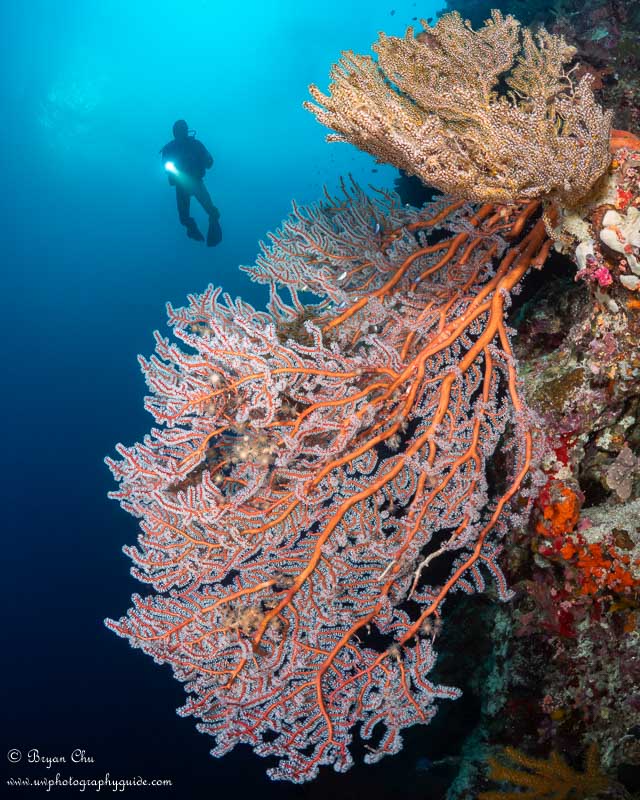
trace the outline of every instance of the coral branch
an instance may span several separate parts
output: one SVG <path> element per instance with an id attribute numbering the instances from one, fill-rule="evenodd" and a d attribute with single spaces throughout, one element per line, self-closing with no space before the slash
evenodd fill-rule
<path id="1" fill-rule="evenodd" d="M 156 355 L 142 364 L 152 393 L 146 404 L 161 426 L 134 448 L 119 447 L 123 461 L 107 460 L 122 486 L 112 495 L 142 522 L 138 547 L 125 549 L 135 563 L 134 574 L 159 592 L 145 601 L 136 596 L 129 615 L 107 625 L 160 662 L 169 663 L 192 697 L 180 712 L 201 718 L 199 728 L 215 737 L 218 756 L 242 741 L 282 761 L 270 776 L 295 781 L 312 779 L 322 763 L 348 769 L 353 728 L 362 721 L 361 736 L 372 741 L 368 762 L 400 749 L 402 728 L 432 719 L 436 698 L 455 698 L 459 690 L 430 683 L 426 677 L 435 659 L 434 641 L 444 601 L 452 592 L 483 590 L 487 574 L 495 577 L 500 595 L 509 596 L 496 559 L 502 534 L 518 518 L 509 501 L 522 490 L 532 462 L 534 446 L 504 322 L 505 301 L 522 276 L 547 245 L 545 229 L 531 204 L 505 213 L 442 202 L 418 212 L 402 207 L 392 194 L 369 200 L 356 185 L 309 208 L 296 208 L 248 274 L 272 286 L 268 315 L 210 288 L 184 308 L 168 313 L 181 347 L 156 334 Z M 511 429 L 510 477 L 503 487 L 488 485 L 486 461 L 495 455 L 507 426 Z M 317 306 L 299 305 L 296 291 L 306 286 L 322 296 Z M 433 245 L 426 238 L 436 227 L 445 238 Z M 506 238 L 515 230 L 524 235 L 510 247 Z M 276 287 L 285 287 L 293 299 L 288 306 Z"/>

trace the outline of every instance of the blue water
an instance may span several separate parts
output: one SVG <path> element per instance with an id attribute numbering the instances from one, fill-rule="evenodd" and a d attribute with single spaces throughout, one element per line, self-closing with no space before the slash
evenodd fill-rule
<path id="1" fill-rule="evenodd" d="M 144 386 L 135 355 L 153 351 L 152 330 L 165 330 L 165 301 L 181 306 L 187 292 L 200 292 L 211 281 L 260 305 L 266 295 L 236 269 L 255 260 L 258 241 L 288 213 L 293 198 L 302 203 L 318 198 L 323 182 L 334 188 L 340 175 L 351 172 L 361 181 L 390 186 L 396 173 L 346 145 L 324 143 L 325 130 L 301 106 L 311 81 L 326 89 L 330 65 L 344 48 L 367 53 L 379 30 L 400 35 L 413 17 L 435 15 L 436 3 L 401 0 L 218 3 L 201 0 L 34 0 L 1 5 L 2 202 L 3 345 L 2 409 L 3 577 L 2 674 L 3 746 L 23 752 L 22 763 L 5 767 L 11 777 L 113 775 L 172 779 L 173 789 L 128 790 L 156 797 L 309 797 L 428 797 L 430 775 L 414 768 L 419 755 L 432 757 L 421 730 L 406 737 L 414 748 L 375 767 L 360 767 L 341 777 L 326 768 L 318 782 L 302 788 L 270 783 L 264 776 L 265 762 L 243 749 L 220 761 L 207 755 L 211 742 L 173 711 L 183 701 L 183 689 L 168 672 L 106 631 L 101 620 L 125 612 L 131 592 L 145 590 L 128 575 L 129 563 L 119 548 L 136 537 L 136 522 L 105 496 L 114 485 L 102 459 L 120 441 L 131 444 L 146 432 L 152 421 L 143 409 Z M 177 118 L 184 117 L 215 157 L 206 183 L 222 215 L 224 243 L 212 250 L 185 238 L 158 154 Z M 43 755 L 67 757 L 77 747 L 96 760 L 93 766 L 55 765 L 48 770 L 24 764 L 24 754 L 33 747 Z M 64 798 L 79 795 L 68 787 L 51 793 Z"/>

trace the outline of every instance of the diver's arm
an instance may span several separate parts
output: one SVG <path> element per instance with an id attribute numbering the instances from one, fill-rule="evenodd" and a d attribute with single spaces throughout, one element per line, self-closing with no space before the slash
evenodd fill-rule
<path id="1" fill-rule="evenodd" d="M 173 142 L 168 142 L 159 152 L 163 162 L 167 161 Z M 173 186 L 175 185 L 175 181 L 174 177 L 171 173 L 167 173 L 168 181 L 169 185 Z"/>
<path id="2" fill-rule="evenodd" d="M 214 160 L 209 152 L 202 142 L 198 141 L 198 144 L 200 148 L 203 159 L 205 170 L 209 169 L 213 166 Z"/>

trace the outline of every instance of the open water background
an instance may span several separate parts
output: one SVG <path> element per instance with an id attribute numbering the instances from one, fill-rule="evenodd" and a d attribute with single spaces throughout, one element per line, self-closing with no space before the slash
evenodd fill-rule
<path id="1" fill-rule="evenodd" d="M 339 176 L 351 172 L 363 183 L 391 186 L 396 173 L 346 145 L 325 144 L 325 131 L 302 106 L 310 81 L 326 90 L 330 66 L 344 48 L 367 53 L 379 30 L 400 35 L 415 16 L 435 16 L 435 2 L 327 0 L 322 3 L 289 0 L 225 3 L 200 0 L 15 0 L 0 5 L 3 210 L 0 217 L 2 281 L 2 590 L 2 759 L 7 777 L 92 776 L 170 778 L 173 789 L 128 789 L 127 796 L 194 798 L 286 798 L 439 797 L 443 786 L 418 764 L 419 757 L 436 758 L 446 730 L 435 744 L 426 730 L 413 730 L 403 755 L 340 776 L 325 768 L 319 780 L 302 788 L 271 782 L 263 775 L 266 764 L 244 748 L 218 761 L 207 755 L 212 742 L 173 710 L 183 702 L 183 688 L 168 671 L 106 630 L 101 620 L 125 612 L 132 592 L 145 590 L 130 577 L 121 545 L 135 541 L 138 525 L 106 495 L 115 486 L 102 458 L 119 442 L 139 441 L 152 423 L 142 404 L 145 388 L 135 355 L 153 352 L 152 330 L 166 331 L 164 303 L 182 304 L 188 292 L 200 292 L 210 281 L 261 306 L 267 295 L 236 268 L 254 261 L 260 240 L 289 213 L 292 198 L 303 204 L 319 197 L 323 183 L 334 189 Z M 185 238 L 158 154 L 176 118 L 185 118 L 216 158 L 206 183 L 222 214 L 223 244 L 212 250 Z M 25 764 L 27 751 L 68 759 L 76 747 L 95 759 L 95 764 L 37 766 Z M 36 796 L 44 789 L 9 789 L 5 796 Z M 23 759 L 13 766 L 3 755 L 16 747 Z M 50 796 L 73 798 L 79 790 L 53 789 Z"/>

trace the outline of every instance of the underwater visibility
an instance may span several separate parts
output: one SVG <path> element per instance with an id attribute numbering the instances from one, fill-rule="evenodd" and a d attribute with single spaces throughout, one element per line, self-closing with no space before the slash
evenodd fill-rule
<path id="1" fill-rule="evenodd" d="M 263 246 L 255 265 L 242 268 L 252 280 L 269 286 L 270 300 L 264 312 L 212 285 L 181 308 L 168 307 L 172 338 L 156 334 L 156 355 L 139 359 L 151 394 L 145 403 L 158 426 L 139 445 L 117 447 L 121 460 L 106 459 L 121 487 L 111 495 L 142 523 L 137 547 L 126 547 L 136 577 L 156 589 L 152 596 L 134 596 L 130 613 L 107 627 L 173 670 L 189 695 L 179 714 L 200 719 L 197 729 L 214 737 L 213 755 L 222 756 L 241 743 L 280 761 L 269 777 L 298 783 L 314 779 L 323 764 L 342 772 L 351 767 L 354 730 L 366 744 L 368 764 L 401 750 L 403 729 L 432 720 L 440 700 L 456 700 L 460 688 L 430 680 L 451 595 L 486 591 L 488 585 L 506 603 L 515 596 L 504 570 L 506 542 L 537 517 L 538 553 L 551 559 L 559 535 L 561 559 L 594 552 L 579 523 L 580 490 L 572 484 L 567 430 L 541 430 L 548 405 L 530 397 L 514 353 L 516 331 L 508 326 L 507 311 L 527 272 L 544 269 L 554 249 L 574 262 L 600 313 L 617 330 L 623 317 L 631 328 L 640 276 L 640 138 L 612 127 L 613 110 L 603 110 L 593 91 L 593 76 L 569 68 L 577 50 L 561 35 L 522 27 L 516 18 L 496 10 L 477 30 L 455 10 L 400 37 L 381 35 L 370 56 L 346 52 L 331 69 L 329 94 L 312 85 L 305 107 L 330 129 L 329 142 L 348 142 L 445 194 L 418 207 L 402 203 L 400 194 L 345 179 L 340 191 L 294 210 Z M 577 594 L 584 595 L 593 579 L 636 608 L 640 547 L 625 529 L 626 555 L 610 546 L 604 570 L 591 572 Z M 601 789 L 608 785 L 592 748 L 585 778 L 557 759 L 546 779 Z M 180 186 L 173 141 L 162 150 L 171 182 Z M 541 766 L 510 749 L 507 755 L 533 772 Z M 631 352 L 621 380 L 637 377 Z M 627 445 L 617 458 L 636 463 Z M 211 216 L 211 201 L 193 192 Z M 193 239 L 192 219 L 179 216 Z M 617 496 L 630 500 L 631 485 Z M 200 144 L 207 167 L 213 160 Z"/>
<path id="2" fill-rule="evenodd" d="M 9 125 L 7 293 L 13 345 L 7 362 L 19 414 L 8 410 L 7 597 L 8 787 L 43 787 L 65 798 L 92 788 L 191 798 L 206 796 L 440 798 L 640 798 L 640 0 L 562 0 L 556 3 L 471 0 L 302 6 L 289 1 L 231 8 L 205 0 L 136 5 L 39 1 L 31 9 L 7 9 L 7 120 L 27 108 L 25 128 Z M 112 633 L 146 655 L 135 657 Z"/>

